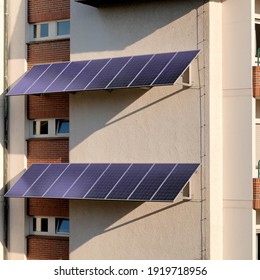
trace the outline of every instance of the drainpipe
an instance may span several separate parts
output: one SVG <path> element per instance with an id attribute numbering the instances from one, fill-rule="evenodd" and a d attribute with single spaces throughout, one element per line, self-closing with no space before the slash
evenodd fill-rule
<path id="1" fill-rule="evenodd" d="M 6 8 L 7 8 L 6 4 L 7 0 L 3 0 L 5 1 L 0 1 L 0 29 L 1 27 L 0 36 L 0 94 L 0 260 L 3 260 L 5 255 L 5 208 L 4 204 L 5 182 L 5 139 L 4 135 L 5 127 L 4 122 L 5 124 L 5 100 L 6 78 L 6 36 Z"/>

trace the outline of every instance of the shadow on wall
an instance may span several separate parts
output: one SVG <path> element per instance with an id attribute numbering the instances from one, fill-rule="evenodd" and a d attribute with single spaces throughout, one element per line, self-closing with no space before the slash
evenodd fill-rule
<path id="1" fill-rule="evenodd" d="M 135 2 L 127 1 L 124 3 L 100 8 L 96 8 L 74 2 L 71 6 L 71 54 L 106 51 L 123 50 L 132 45 L 153 34 L 151 38 L 151 45 L 159 44 L 161 49 L 164 50 L 164 45 L 168 45 L 168 49 L 179 50 L 181 43 L 184 48 L 196 48 L 197 44 L 196 24 L 199 6 L 200 8 L 206 0 L 192 0 L 183 2 L 178 0 L 165 1 L 133 1 Z M 145 43 L 144 48 L 149 50 L 149 40 Z M 163 33 L 159 30 L 167 26 Z"/>
<path id="2" fill-rule="evenodd" d="M 73 211 L 73 217 L 70 222 L 71 223 L 70 242 L 70 253 L 74 253 L 78 249 L 82 252 L 75 258 L 89 259 L 91 255 L 95 259 L 100 254 L 107 258 L 108 256 L 112 259 L 115 255 L 119 256 L 117 252 L 112 251 L 117 249 L 124 250 L 129 250 L 129 258 L 134 250 L 131 246 L 137 246 L 147 241 L 144 235 L 159 239 L 163 236 L 167 237 L 171 236 L 174 231 L 174 227 L 167 225 L 164 230 L 164 223 L 167 224 L 167 222 L 154 219 L 153 215 L 163 215 L 175 207 L 184 203 L 183 201 L 175 203 L 160 204 L 156 206 L 144 206 L 144 202 L 131 202 L 91 201 L 78 201 L 72 200 L 70 206 Z M 163 231 L 158 236 L 158 225 L 163 227 L 159 229 Z M 106 244 L 106 248 L 100 248 L 102 243 Z M 147 249 L 145 244 L 143 244 L 143 250 Z M 151 248 L 156 244 L 149 243 Z M 154 232 L 154 222 L 157 227 Z M 137 210 L 139 214 L 136 216 Z M 154 252 L 159 257 L 158 253 Z M 84 221 L 82 218 L 84 215 Z M 140 246 L 138 249 L 141 250 Z"/>
<path id="3" fill-rule="evenodd" d="M 74 94 L 70 97 L 71 111 L 70 151 L 88 139 L 92 136 L 97 137 L 96 147 L 105 147 L 99 142 L 112 140 L 120 143 L 120 137 L 128 137 L 129 143 L 132 141 L 138 143 L 137 137 L 141 135 L 146 138 L 156 133 L 161 133 L 151 128 L 151 123 L 154 122 L 160 127 L 167 117 L 163 109 L 159 104 L 163 102 L 170 104 L 172 98 L 184 91 L 185 87 L 181 86 L 162 87 L 163 89 L 156 88 L 156 90 L 152 89 L 124 89 L 116 90 L 111 92 L 107 91 L 85 92 Z M 178 103 L 173 107 L 168 106 L 164 110 L 168 112 L 172 109 L 175 115 L 180 117 L 184 114 L 183 110 L 187 110 L 191 111 L 188 105 L 193 104 L 199 100 L 192 100 L 192 93 L 185 92 L 184 97 L 180 102 L 183 102 L 185 109 L 181 108 Z M 106 133 L 101 136 L 93 135 L 96 133 Z M 150 131 L 149 134 L 143 134 L 147 128 Z M 106 129 L 111 127 L 111 134 Z M 125 146 L 120 149 L 125 150 Z M 160 114 L 161 120 L 158 119 Z M 150 112 L 154 109 L 154 113 Z M 185 106 L 186 101 L 187 105 Z"/>

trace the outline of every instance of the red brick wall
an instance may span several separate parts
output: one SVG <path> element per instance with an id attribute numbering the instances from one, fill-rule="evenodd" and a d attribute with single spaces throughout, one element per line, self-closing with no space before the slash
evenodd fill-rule
<path id="1" fill-rule="evenodd" d="M 253 181 L 253 208 L 256 209 L 260 209 L 260 178 L 254 178 Z"/>
<path id="2" fill-rule="evenodd" d="M 57 93 L 53 94 L 45 95 L 41 96 L 37 96 L 35 95 L 29 96 L 28 100 L 27 109 L 28 119 L 34 119 L 55 118 L 69 118 L 69 94 L 63 93 Z"/>
<path id="3" fill-rule="evenodd" d="M 29 235 L 28 237 L 27 235 L 27 259 L 32 260 L 57 260 L 62 259 L 66 260 L 69 259 L 69 238 L 67 237 L 45 236 Z"/>
<path id="4" fill-rule="evenodd" d="M 58 199 L 38 198 L 31 198 L 28 200 L 27 207 L 28 215 L 33 216 L 46 216 L 65 217 L 69 217 L 69 200 L 65 199 Z"/>
<path id="5" fill-rule="evenodd" d="M 31 23 L 47 21 L 56 20 L 69 19 L 70 17 L 70 0 L 28 0 L 28 22 Z"/>
<path id="6" fill-rule="evenodd" d="M 48 139 L 40 138 L 42 139 L 29 139 L 27 142 L 27 163 L 28 167 L 33 163 L 68 163 L 69 161 L 69 142 L 68 138 L 61 139 L 57 138 L 58 139 L 54 138 Z"/>
<path id="7" fill-rule="evenodd" d="M 253 69 L 253 96 L 256 97 L 260 97 L 260 66 L 254 66 Z"/>
<path id="8" fill-rule="evenodd" d="M 70 59 L 70 39 L 64 39 L 60 40 L 54 40 L 46 41 L 32 42 L 27 45 L 27 49 L 28 69 L 30 69 L 34 64 L 38 64 L 56 62 L 69 61 Z"/>

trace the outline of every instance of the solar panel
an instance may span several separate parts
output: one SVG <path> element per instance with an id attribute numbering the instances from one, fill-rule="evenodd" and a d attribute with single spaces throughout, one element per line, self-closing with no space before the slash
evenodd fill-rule
<path id="1" fill-rule="evenodd" d="M 68 63 L 58 63 L 54 64 L 51 64 L 41 76 L 37 79 L 35 81 L 31 86 L 27 89 L 26 94 L 38 93 L 42 93 L 46 91 L 47 87 L 54 81 L 56 77 L 60 75 L 63 70 L 68 66 Z"/>
<path id="2" fill-rule="evenodd" d="M 93 186 L 98 180 L 106 170 L 109 166 L 109 164 L 92 164 L 88 166 L 85 171 L 77 180 L 68 190 L 63 197 L 66 198 L 84 198 L 85 195 L 90 191 Z"/>
<path id="3" fill-rule="evenodd" d="M 28 197 L 42 197 L 44 194 L 50 187 L 54 183 L 67 167 L 67 165 L 65 164 L 50 164 L 46 169 L 37 179 L 24 194 L 23 196 Z"/>
<path id="4" fill-rule="evenodd" d="M 80 61 L 76 63 L 70 63 L 66 69 L 51 83 L 46 89 L 49 92 L 60 92 L 65 90 L 65 89 L 71 82 L 83 69 L 89 62 L 90 61 Z"/>
<path id="5" fill-rule="evenodd" d="M 128 61 L 131 58 L 129 57 L 124 57 L 120 58 L 115 58 L 110 60 L 109 62 L 101 71 L 92 82 L 88 85 L 86 89 L 90 90 L 91 89 L 105 89 L 106 87 L 111 81 L 115 76 L 122 68 Z"/>
<path id="6" fill-rule="evenodd" d="M 198 53 L 198 51 L 190 51 L 186 52 L 180 52 L 176 54 L 166 67 L 155 80 L 152 84 L 154 86 L 158 85 L 171 84 L 175 82 L 183 73 L 194 58 Z"/>
<path id="7" fill-rule="evenodd" d="M 135 87 L 151 85 L 151 84 L 158 75 L 162 72 L 165 67 L 174 56 L 176 56 L 176 53 L 166 53 L 164 54 L 158 54 L 154 55 L 150 61 L 148 63 L 142 70 L 128 86 L 129 87 Z"/>
<path id="8" fill-rule="evenodd" d="M 174 84 L 191 62 L 198 55 L 199 50 L 191 51 L 155 54 L 151 55 L 144 55 L 128 57 L 119 57 L 103 59 L 80 61 L 56 63 L 44 65 L 36 65 L 23 76 L 15 85 L 11 87 L 7 95 L 34 94 L 44 94 L 56 92 L 67 92 L 84 91 L 106 89 L 141 87 L 148 87 Z"/>
<path id="9" fill-rule="evenodd" d="M 10 190 L 9 190 L 5 196 L 10 197 L 30 197 L 53 198 L 82 199 L 109 200 L 144 201 L 173 201 L 189 180 L 200 164 L 36 164 L 31 166 Z"/>

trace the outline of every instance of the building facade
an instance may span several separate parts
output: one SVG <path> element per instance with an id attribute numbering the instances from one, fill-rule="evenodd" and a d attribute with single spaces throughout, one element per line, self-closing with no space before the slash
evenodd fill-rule
<path id="1" fill-rule="evenodd" d="M 202 0 L 173 1 L 47 1 L 20 1 L 8 1 L 8 83 L 12 86 L 27 70 L 30 76 L 39 64 L 47 64 L 54 68 L 63 67 L 63 62 L 72 61 L 71 71 L 65 69 L 50 81 L 45 77 L 49 70 L 44 71 L 23 91 L 8 95 L 8 165 L 7 188 L 11 190 L 19 185 L 23 174 L 30 174 L 30 167 L 50 165 L 57 174 L 56 179 L 50 183 L 42 174 L 34 179 L 34 184 L 25 185 L 25 194 L 43 178 L 44 195 L 6 197 L 7 259 L 257 259 L 260 229 L 258 162 L 259 147 L 258 118 L 259 113 L 258 94 L 259 83 L 257 62 L 259 1 L 249 0 L 206 1 Z M 75 169 L 80 174 L 64 195 L 52 197 L 45 196 L 65 173 L 59 171 L 68 163 L 117 166 L 124 164 L 179 164 L 199 164 L 173 202 L 165 201 L 156 202 L 147 200 L 105 199 L 110 196 L 87 199 L 87 195 L 80 197 L 66 196 L 85 173 Z M 124 71 L 135 59 L 138 63 L 148 55 L 153 55 L 138 73 L 142 73 L 154 57 L 161 57 L 166 54 L 186 53 L 199 50 L 173 85 L 154 83 L 175 57 L 159 71 L 151 84 L 140 83 L 134 87 L 125 86 L 108 88 L 115 81 L 122 83 L 130 77 L 131 71 Z M 118 67 L 117 63 L 105 76 L 101 72 L 117 59 L 123 61 L 126 57 L 132 57 L 105 87 L 90 87 L 101 76 L 99 84 Z M 83 88 L 78 80 L 87 68 L 93 76 Z M 106 169 L 97 180 L 103 180 L 102 191 L 106 189 L 110 182 L 105 180 Z M 147 76 L 160 67 L 163 61 L 159 60 L 147 71 Z M 57 87 L 70 80 L 64 89 L 48 91 L 55 83 Z M 98 73 L 91 67 L 92 63 L 104 63 Z M 85 65 L 73 79 L 72 74 L 80 64 Z M 117 187 L 127 174 L 128 168 L 115 183 Z M 159 179 L 156 175 L 146 191 L 150 190 Z M 46 87 L 41 90 L 40 80 Z M 73 85 L 74 90 L 65 90 Z M 27 82 L 25 75 L 21 80 Z"/>

